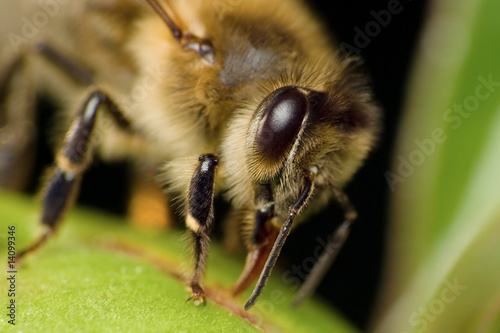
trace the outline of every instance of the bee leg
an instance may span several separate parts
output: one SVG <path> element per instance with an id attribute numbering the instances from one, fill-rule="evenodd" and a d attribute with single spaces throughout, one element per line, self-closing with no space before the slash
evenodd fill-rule
<path id="1" fill-rule="evenodd" d="M 301 286 L 295 298 L 292 303 L 292 306 L 297 306 L 306 299 L 311 296 L 323 278 L 337 256 L 340 250 L 348 237 L 351 225 L 357 217 L 357 212 L 349 200 L 349 198 L 341 191 L 337 189 L 334 189 L 334 193 L 337 200 L 344 210 L 344 221 L 334 232 L 326 247 L 306 279 Z"/>
<path id="2" fill-rule="evenodd" d="M 29 69 L 26 65 L 25 56 L 26 55 L 22 54 L 9 61 L 4 62 L 8 65 L 3 67 L 0 76 L 0 187 L 18 191 L 23 190 L 27 187 L 34 164 L 35 151 L 36 129 L 34 125 L 35 113 L 35 88 L 29 74 Z"/>
<path id="3" fill-rule="evenodd" d="M 296 216 L 303 211 L 314 191 L 314 180 L 316 172 L 312 170 L 309 170 L 305 178 L 305 185 L 299 197 L 291 208 L 290 208 L 288 217 L 281 228 L 267 259 L 258 281 L 251 295 L 245 304 L 243 309 L 248 310 L 255 305 L 263 290 L 269 278 L 278 258 L 285 241 L 289 234 L 294 220 Z"/>
<path id="4" fill-rule="evenodd" d="M 262 270 L 269 254 L 278 235 L 279 231 L 270 221 L 274 216 L 274 205 L 271 188 L 268 184 L 260 185 L 256 195 L 256 205 L 257 209 L 255 213 L 254 223 L 254 227 L 248 247 L 248 252 L 244 269 L 232 291 L 233 295 L 238 295 L 249 287 L 258 276 Z"/>
<path id="5" fill-rule="evenodd" d="M 123 117 L 115 104 L 110 100 L 106 94 L 99 90 L 94 90 L 90 92 L 78 114 L 67 133 L 61 148 L 57 156 L 55 168 L 51 171 L 43 193 L 42 210 L 40 221 L 46 228 L 44 233 L 37 241 L 27 248 L 17 254 L 18 260 L 28 253 L 41 246 L 56 230 L 62 219 L 64 214 L 73 203 L 77 194 L 82 175 L 90 163 L 91 157 L 91 136 L 96 120 L 98 108 L 103 104 L 106 110 L 112 115 L 116 123 L 122 127 L 128 128 L 129 124 L 127 120 Z"/>
<path id="6" fill-rule="evenodd" d="M 40 55 L 65 73 L 71 79 L 80 85 L 89 86 L 93 81 L 91 75 L 77 65 L 45 43 L 36 43 L 34 47 L 25 50 L 19 55 L 14 57 L 3 69 L 0 79 L 0 143 L 0 187 L 15 190 L 24 190 L 28 184 L 34 163 L 36 130 L 35 122 L 36 98 L 36 87 L 29 71 L 29 58 L 35 50 L 35 55 Z"/>
<path id="7" fill-rule="evenodd" d="M 205 269 L 208 254 L 209 240 L 209 233 L 213 225 L 214 215 L 213 207 L 215 170 L 218 160 L 214 155 L 208 154 L 200 156 L 198 165 L 191 180 L 189 189 L 188 198 L 186 220 L 186 224 L 190 231 L 194 246 L 194 255 L 195 263 L 194 274 L 190 284 L 192 293 L 188 300 L 193 300 L 196 305 L 207 302 L 204 291 L 200 284 L 201 278 Z"/>
<path id="8" fill-rule="evenodd" d="M 92 76 L 89 72 L 82 68 L 65 56 L 53 48 L 49 44 L 43 43 L 36 43 L 34 46 L 35 50 L 47 60 L 58 68 L 62 70 L 71 79 L 78 84 L 85 86 L 89 86 L 94 83 Z"/>
<path id="9" fill-rule="evenodd" d="M 264 238 L 263 243 L 255 243 L 250 245 L 244 268 L 236 284 L 232 289 L 233 296 L 236 296 L 248 288 L 260 274 L 273 247 L 274 242 L 278 236 L 279 229 L 275 228 L 268 220 L 259 231 L 260 236 Z"/>

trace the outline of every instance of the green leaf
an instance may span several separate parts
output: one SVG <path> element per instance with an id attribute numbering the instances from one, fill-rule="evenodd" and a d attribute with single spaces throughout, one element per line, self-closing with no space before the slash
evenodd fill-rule
<path id="1" fill-rule="evenodd" d="M 430 16 L 421 43 L 417 61 L 410 84 L 405 116 L 400 130 L 393 174 L 398 176 L 398 181 L 392 183 L 393 199 L 389 254 L 385 282 L 375 321 L 375 332 L 498 332 L 500 325 L 500 243 L 498 239 L 500 232 L 500 51 L 497 46 L 500 33 L 500 4 L 497 0 L 459 1 L 440 0 L 430 4 Z"/>
<path id="2" fill-rule="evenodd" d="M 212 243 L 206 280 L 208 302 L 206 306 L 196 306 L 186 300 L 189 296 L 184 280 L 191 260 L 181 232 L 173 230 L 154 232 L 133 227 L 120 218 L 76 208 L 69 214 L 57 235 L 49 240 L 48 244 L 15 266 L 15 297 L 5 297 L 10 286 L 3 277 L 0 286 L 2 313 L 0 320 L 0 331 L 5 332 L 156 332 L 251 332 L 264 330 L 270 332 L 323 332 L 327 331 L 356 332 L 352 327 L 329 307 L 313 299 L 297 309 L 292 309 L 289 304 L 293 297 L 292 285 L 281 280 L 281 273 L 276 271 L 262 298 L 250 312 L 243 311 L 243 303 L 248 294 L 233 300 L 227 290 L 236 280 L 243 266 L 243 261 L 229 256 L 216 244 Z M 6 260 L 8 226 L 15 226 L 15 246 L 17 251 L 29 245 L 40 230 L 37 221 L 37 205 L 30 199 L 16 195 L 0 192 L 0 255 Z M 10 299 L 15 299 L 16 311 L 15 326 L 8 324 L 7 309 Z"/>

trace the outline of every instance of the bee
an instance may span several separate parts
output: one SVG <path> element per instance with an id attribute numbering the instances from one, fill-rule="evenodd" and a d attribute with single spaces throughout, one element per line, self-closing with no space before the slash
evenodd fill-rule
<path id="1" fill-rule="evenodd" d="M 7 187 L 21 183 L 29 167 L 29 151 L 33 141 L 34 95 L 41 90 L 64 103 L 59 123 L 63 134 L 56 138 L 56 160 L 45 183 L 40 221 L 46 228 L 38 240 L 19 254 L 19 258 L 41 246 L 59 228 L 65 212 L 73 205 L 84 172 L 90 165 L 93 154 L 109 160 L 143 161 L 158 172 L 160 180 L 183 197 L 185 219 L 194 251 L 194 271 L 189 286 L 194 304 L 206 303 L 202 282 L 209 248 L 209 234 L 215 222 L 214 196 L 220 194 L 231 203 L 244 237 L 248 253 L 244 269 L 232 290 L 236 296 L 257 281 L 250 297 L 243 307 L 247 310 L 256 303 L 275 265 L 287 237 L 295 225 L 306 218 L 305 212 L 323 207 L 334 198 L 343 208 L 345 217 L 299 291 L 295 303 L 299 303 L 313 292 L 341 248 L 357 215 L 343 188 L 366 158 L 378 137 L 380 112 L 366 78 L 358 69 L 358 59 L 343 56 L 322 25 L 303 2 L 292 0 L 213 0 L 88 0 L 84 1 L 48 0 L 39 2 L 3 0 L 4 14 L 19 10 L 19 15 L 9 14 L 2 25 L 7 39 L 2 46 L 2 64 L 0 82 L 0 124 L 2 132 L 0 183 Z"/>

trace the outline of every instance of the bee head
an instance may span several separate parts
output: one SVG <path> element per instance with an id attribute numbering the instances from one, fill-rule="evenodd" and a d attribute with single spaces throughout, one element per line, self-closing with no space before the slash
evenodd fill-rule
<path id="1" fill-rule="evenodd" d="M 371 99 L 370 93 L 359 88 L 363 86 L 346 80 L 334 82 L 326 91 L 321 92 L 295 86 L 284 86 L 273 91 L 264 99 L 255 112 L 247 138 L 247 152 L 249 172 L 257 183 L 276 182 L 277 178 L 300 176 L 301 173 L 313 167 L 319 168 L 319 181 L 340 186 L 351 177 L 372 146 L 377 126 L 377 111 Z"/>
<path id="2" fill-rule="evenodd" d="M 222 146 L 222 150 L 228 187 L 227 195 L 237 207 L 243 207 L 254 200 L 254 193 L 248 189 L 255 189 L 262 185 L 269 185 L 276 208 L 277 215 L 286 214 L 289 208 L 300 195 L 307 173 L 314 169 L 315 198 L 322 192 L 328 197 L 328 192 L 322 189 L 342 188 L 358 169 L 375 143 L 379 128 L 379 108 L 373 100 L 372 93 L 363 75 L 357 73 L 355 68 L 347 68 L 349 64 L 342 64 L 346 65 L 327 75 L 311 68 L 307 73 L 319 73 L 320 77 L 312 75 L 285 75 L 274 77 L 268 82 L 278 82 L 264 85 L 250 96 L 250 102 L 243 104 L 234 115 Z"/>

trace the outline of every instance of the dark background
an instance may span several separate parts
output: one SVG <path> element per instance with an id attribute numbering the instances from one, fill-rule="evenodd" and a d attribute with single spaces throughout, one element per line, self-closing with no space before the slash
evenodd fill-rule
<path id="1" fill-rule="evenodd" d="M 342 251 L 317 291 L 318 295 L 325 299 L 361 329 L 366 329 L 381 279 L 384 251 L 385 235 L 388 219 L 388 201 L 390 192 L 384 177 L 384 172 L 390 169 L 391 152 L 394 144 L 397 125 L 400 119 L 405 87 L 425 12 L 425 1 L 402 0 L 397 8 L 402 8 L 400 13 L 391 15 L 390 23 L 383 27 L 362 47 L 358 47 L 365 62 L 364 67 L 372 79 L 376 96 L 384 110 L 383 133 L 377 149 L 347 187 L 346 191 L 360 214 Z M 395 0 L 349 0 L 327 1 L 314 0 L 310 3 L 339 41 L 355 46 L 356 26 L 363 32 L 369 22 L 376 22 L 371 12 L 385 10 Z M 85 175 L 79 199 L 80 204 L 89 205 L 120 214 L 124 214 L 127 195 L 127 166 L 120 164 L 106 165 L 97 161 Z M 342 219 L 342 211 L 333 204 L 321 213 L 312 217 L 310 222 L 302 225 L 290 235 L 282 255 L 282 267 L 289 268 L 293 265 L 301 265 L 306 257 L 310 257 L 318 245 L 317 236 L 325 239 Z M 40 126 L 36 167 L 38 175 L 48 165 L 52 164 L 52 154 L 46 143 L 51 120 L 51 104 L 42 98 L 39 110 L 39 122 Z M 38 187 L 40 181 L 32 180 L 31 192 Z"/>
<path id="2" fill-rule="evenodd" d="M 406 85 L 415 53 L 426 10 L 426 1 L 400 0 L 397 9 L 401 8 L 400 13 L 392 15 L 389 24 L 381 28 L 379 33 L 370 38 L 368 45 L 361 49 L 361 55 L 365 61 L 365 68 L 372 78 L 375 94 L 384 111 L 383 132 L 378 147 L 345 190 L 357 209 L 359 216 L 345 245 L 317 292 L 360 328 L 366 329 L 382 277 L 385 237 L 388 221 L 389 200 L 390 190 L 384 178 L 384 172 L 390 170 L 392 150 L 396 139 L 397 126 L 401 117 Z M 332 32 L 339 41 L 355 46 L 356 26 L 363 32 L 368 23 L 375 21 L 371 11 L 387 10 L 390 5 L 396 2 L 391 0 L 371 0 L 355 1 L 342 0 L 338 1 L 312 1 L 320 16 L 324 18 Z M 312 253 L 317 245 L 315 240 L 318 235 L 328 235 L 332 229 L 332 216 L 336 216 L 339 222 L 342 217 L 341 211 L 334 205 L 307 225 L 301 225 L 299 230 L 288 239 L 298 245 L 286 248 L 286 256 L 297 263 L 301 263 L 303 259 Z"/>

